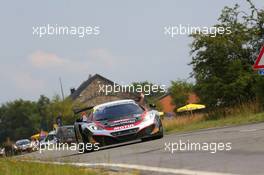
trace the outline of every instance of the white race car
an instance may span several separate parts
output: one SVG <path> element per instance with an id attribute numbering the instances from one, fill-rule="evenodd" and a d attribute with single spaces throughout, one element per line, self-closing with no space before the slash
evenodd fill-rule
<path id="1" fill-rule="evenodd" d="M 90 112 L 88 116 L 85 110 L 78 111 L 82 113 L 82 118 L 75 121 L 74 128 L 77 142 L 86 144 L 87 143 L 99 143 L 99 146 L 103 146 L 122 142 L 140 139 L 144 141 L 154 139 L 158 139 L 163 137 L 163 128 L 161 120 L 158 111 L 154 110 L 149 110 L 143 107 L 138 104 L 133 100 L 119 100 L 116 101 L 105 103 L 86 109 Z"/>

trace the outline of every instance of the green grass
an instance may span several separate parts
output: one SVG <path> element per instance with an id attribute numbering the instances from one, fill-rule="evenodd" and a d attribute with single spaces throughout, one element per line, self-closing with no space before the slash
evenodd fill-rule
<path id="1" fill-rule="evenodd" d="M 115 175 L 120 174 L 122 173 L 110 172 L 106 171 L 97 169 L 90 169 L 81 167 L 77 167 L 68 165 L 58 165 L 39 163 L 35 163 L 22 161 L 11 158 L 10 159 L 4 158 L 0 158 L 0 175 L 109 175 L 107 174 Z"/>
<path id="2" fill-rule="evenodd" d="M 190 117 L 184 120 L 186 121 L 182 122 L 180 121 L 184 119 L 178 120 L 180 119 L 175 119 L 164 121 L 165 132 L 169 133 L 174 132 L 193 131 L 201 129 L 204 129 L 217 127 L 230 126 L 240 125 L 253 123 L 264 122 L 264 113 L 259 113 L 257 114 L 243 114 L 225 117 L 223 118 L 212 120 L 205 120 L 205 117 L 197 116 Z"/>

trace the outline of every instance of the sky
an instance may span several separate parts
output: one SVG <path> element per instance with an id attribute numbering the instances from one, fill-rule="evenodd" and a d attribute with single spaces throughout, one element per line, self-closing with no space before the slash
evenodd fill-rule
<path id="1" fill-rule="evenodd" d="M 51 0 L 41 1 L 11 1 L 1 2 L 0 13 L 1 26 L 0 31 L 0 77 L 1 83 L 0 104 L 20 98 L 27 100 L 37 100 L 41 94 L 51 97 L 60 93 L 59 77 L 61 77 L 64 91 L 67 96 L 70 92 L 70 88 L 76 88 L 91 75 L 97 73 L 115 82 L 122 84 L 127 84 L 131 82 L 147 80 L 156 84 L 162 84 L 169 86 L 172 80 L 182 79 L 191 81 L 195 81 L 189 78 L 192 68 L 189 64 L 191 60 L 190 47 L 192 39 L 186 35 L 177 36 L 173 38 L 164 35 L 164 27 L 177 25 L 204 26 L 210 27 L 215 24 L 224 6 L 233 6 L 236 2 L 240 5 L 242 10 L 247 10 L 249 6 L 245 0 L 184 0 L 180 1 L 170 0 L 140 0 L 126 1 L 122 0 L 104 1 L 100 0 L 94 1 L 55 1 Z M 56 35 L 39 37 L 33 34 L 33 27 L 48 25 L 46 24 L 62 26 L 100 26 L 100 35 L 90 35 L 83 38 L 67 35 Z M 263 0 L 252 0 L 258 8 L 264 8 Z"/>

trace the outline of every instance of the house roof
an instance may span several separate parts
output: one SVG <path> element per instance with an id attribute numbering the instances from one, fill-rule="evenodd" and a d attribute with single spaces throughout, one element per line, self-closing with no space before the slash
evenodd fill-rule
<path id="1" fill-rule="evenodd" d="M 82 83 L 74 92 L 75 93 L 73 93 L 69 96 L 74 100 L 79 97 L 82 91 L 86 89 L 86 87 L 90 85 L 95 79 L 99 78 L 104 80 L 108 83 L 110 84 L 114 84 L 114 82 L 98 74 L 96 74 L 94 75 Z"/>
<path id="2" fill-rule="evenodd" d="M 168 92 L 163 95 L 159 97 L 158 96 L 158 100 L 160 100 L 172 94 L 169 93 L 171 92 Z"/>

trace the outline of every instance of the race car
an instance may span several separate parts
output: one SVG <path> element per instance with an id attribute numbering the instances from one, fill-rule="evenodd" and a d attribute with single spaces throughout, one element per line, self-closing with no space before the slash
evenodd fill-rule
<path id="1" fill-rule="evenodd" d="M 99 143 L 100 147 L 117 143 L 135 140 L 141 139 L 143 141 L 162 138 L 163 136 L 163 128 L 161 120 L 158 111 L 150 109 L 150 110 L 137 104 L 134 100 L 120 100 L 116 101 L 110 102 L 105 103 L 89 108 L 90 114 L 86 116 L 86 112 L 78 111 L 82 113 L 82 118 L 76 120 L 74 127 L 76 138 L 77 143 Z"/>
<path id="2" fill-rule="evenodd" d="M 14 144 L 14 148 L 17 153 L 27 152 L 31 152 L 33 147 L 31 144 L 30 140 L 28 139 L 23 139 L 16 141 L 16 143 Z"/>

